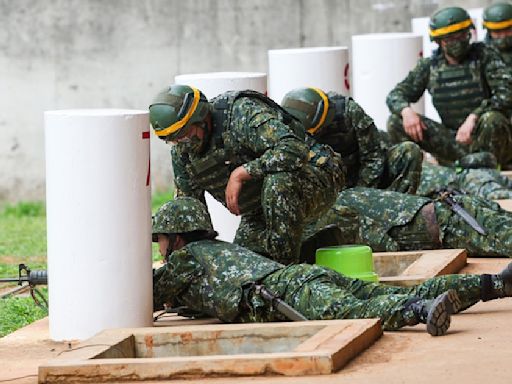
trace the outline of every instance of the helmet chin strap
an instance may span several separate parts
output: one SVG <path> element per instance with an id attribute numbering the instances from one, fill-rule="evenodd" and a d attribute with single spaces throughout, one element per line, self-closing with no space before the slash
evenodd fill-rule
<path id="1" fill-rule="evenodd" d="M 173 233 L 169 233 L 168 235 L 169 241 L 168 245 L 164 259 L 165 263 L 167 263 L 170 255 L 171 255 L 174 250 L 174 245 L 177 239 L 177 235 Z"/>

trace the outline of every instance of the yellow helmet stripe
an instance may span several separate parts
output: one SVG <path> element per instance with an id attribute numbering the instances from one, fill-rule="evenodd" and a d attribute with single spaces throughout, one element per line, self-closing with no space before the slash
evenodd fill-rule
<path id="1" fill-rule="evenodd" d="M 512 19 L 507 20 L 498 22 L 486 21 L 483 22 L 483 26 L 491 30 L 499 30 L 508 28 L 512 26 Z"/>
<path id="2" fill-rule="evenodd" d="M 437 29 L 434 30 L 430 29 L 430 36 L 433 37 L 437 37 L 441 36 L 461 30 L 469 27 L 473 25 L 472 20 L 468 19 L 461 22 L 444 27 Z"/>
<path id="3" fill-rule="evenodd" d="M 329 103 L 328 99 L 326 95 L 323 91 L 319 89 L 314 87 L 310 87 L 310 89 L 314 90 L 321 97 L 323 101 L 323 108 L 322 115 L 319 121 L 316 126 L 308 129 L 309 134 L 314 134 L 323 124 L 325 121 L 327 115 L 329 104 Z"/>
<path id="4" fill-rule="evenodd" d="M 199 103 L 200 98 L 200 94 L 199 90 L 193 87 L 190 87 L 193 91 L 194 96 L 193 101 L 191 106 L 184 117 L 180 120 L 176 122 L 168 127 L 162 130 L 155 132 L 157 136 L 166 136 L 174 133 L 185 126 L 188 122 L 195 111 Z"/>

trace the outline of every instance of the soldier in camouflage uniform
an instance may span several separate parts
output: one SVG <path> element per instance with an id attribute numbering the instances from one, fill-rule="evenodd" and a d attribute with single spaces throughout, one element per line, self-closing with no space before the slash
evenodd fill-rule
<path id="1" fill-rule="evenodd" d="M 453 211 L 447 203 L 441 200 L 434 200 L 424 197 L 366 188 L 356 187 L 341 192 L 335 205 L 314 225 L 308 227 L 305 233 L 312 232 L 329 224 L 336 224 L 341 230 L 344 237 L 343 242 L 347 244 L 366 244 L 376 251 L 402 251 L 447 248 L 465 248 L 470 256 L 512 257 L 512 213 L 502 209 L 494 202 L 469 195 L 456 195 L 452 198 L 471 215 L 488 233 L 484 235 L 477 232 L 458 214 Z"/>
<path id="2" fill-rule="evenodd" d="M 396 330 L 404 326 L 427 322 L 427 331 L 433 335 L 443 335 L 448 328 L 450 315 L 468 307 L 481 300 L 489 300 L 512 295 L 512 265 L 498 275 L 451 275 L 430 279 L 415 287 L 405 288 L 376 284 L 346 277 L 327 268 L 309 264 L 297 264 L 286 267 L 240 246 L 216 240 L 209 216 L 205 206 L 194 198 L 178 198 L 161 207 L 155 216 L 153 224 L 153 240 L 159 242 L 160 251 L 167 263 L 153 273 L 153 303 L 155 311 L 167 306 L 186 306 L 191 310 L 216 317 L 225 322 L 254 322 L 287 320 L 284 316 L 273 308 L 272 304 L 262 298 L 254 288 L 256 284 L 261 284 L 310 320 L 335 319 L 380 318 L 385 330 Z"/>
<path id="3" fill-rule="evenodd" d="M 491 200 L 506 199 L 512 199 L 512 181 L 507 177 L 502 175 L 496 169 L 486 168 L 471 169 L 458 167 L 453 168 L 424 163 L 422 169 L 421 182 L 416 194 L 423 196 L 435 197 L 440 188 L 445 187 L 461 191 L 468 194 Z"/>
<path id="4" fill-rule="evenodd" d="M 487 29 L 486 42 L 499 50 L 504 60 L 510 68 L 512 65 L 512 4 L 506 3 L 498 3 L 490 6 L 485 9 L 483 15 L 483 26 Z"/>
<path id="5" fill-rule="evenodd" d="M 287 264 L 298 261 L 301 236 L 305 223 L 313 221 L 334 203 L 338 192 L 344 184 L 342 159 L 327 146 L 318 144 L 310 136 L 306 137 L 302 125 L 274 102 L 263 95 L 253 91 L 229 92 L 220 95 L 209 102 L 200 91 L 192 87 L 181 85 L 173 85 L 158 95 L 149 109 L 151 122 L 156 134 L 162 139 L 176 144 L 171 149 L 173 169 L 178 195 L 195 197 L 204 202 L 204 192 L 207 191 L 233 213 L 241 216 L 241 223 L 234 242 Z"/>
<path id="6" fill-rule="evenodd" d="M 414 194 L 418 186 L 420 178 L 422 155 L 420 148 L 412 142 L 406 142 L 390 147 L 383 141 L 373 121 L 353 99 L 331 92 L 325 94 L 322 90 L 315 88 L 298 88 L 287 93 L 284 97 L 281 104 L 285 110 L 300 120 L 308 132 L 320 143 L 330 145 L 336 152 L 341 154 L 344 163 L 347 168 L 347 174 L 346 183 L 347 187 L 360 186 L 385 189 Z"/>
<path id="7" fill-rule="evenodd" d="M 470 43 L 469 28 L 474 28 L 470 17 L 464 9 L 457 7 L 451 7 L 440 10 L 433 15 L 430 22 L 430 36 L 441 46 L 431 57 L 420 59 L 416 67 L 388 95 L 387 104 L 392 114 L 388 121 L 387 128 L 394 143 L 412 139 L 424 150 L 431 153 L 443 164 L 451 163 L 468 153 L 484 151 L 492 152 L 498 160 L 499 164 L 507 164 L 512 158 L 512 136 L 509 112 L 512 108 L 512 73 L 503 60 L 497 50 L 482 43 Z M 419 115 L 411 109 L 410 104 L 417 101 L 426 89 L 430 92 L 435 106 L 442 120 L 441 124 Z"/>

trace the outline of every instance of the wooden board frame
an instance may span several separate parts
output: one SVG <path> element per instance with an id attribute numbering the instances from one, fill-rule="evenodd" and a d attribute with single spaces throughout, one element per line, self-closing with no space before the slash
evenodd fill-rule
<path id="1" fill-rule="evenodd" d="M 184 379 L 225 376 L 279 375 L 295 376 L 329 374 L 339 370 L 349 361 L 376 341 L 383 334 L 379 319 L 366 319 L 362 320 L 344 320 L 240 324 L 214 324 L 208 325 L 108 330 L 102 332 L 67 352 L 39 367 L 39 383 L 72 382 L 76 383 L 89 382 L 111 382 Z M 285 339 L 288 335 L 307 332 L 309 326 L 311 330 L 303 340 L 286 351 L 275 352 L 228 354 L 221 355 L 211 354 L 190 356 L 152 357 L 136 358 L 123 356 L 130 356 L 137 341 L 143 340 L 144 355 L 151 356 L 158 343 L 157 338 L 179 337 L 182 345 L 196 340 L 203 341 L 205 337 L 213 340 L 225 338 L 229 332 L 236 332 L 239 336 L 259 334 L 264 338 L 277 336 Z"/>

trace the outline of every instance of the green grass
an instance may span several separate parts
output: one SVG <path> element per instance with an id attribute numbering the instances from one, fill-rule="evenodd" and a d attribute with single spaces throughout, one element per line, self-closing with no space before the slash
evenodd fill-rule
<path id="1" fill-rule="evenodd" d="M 21 202 L 16 204 L 3 206 L 0 210 L 0 277 L 18 277 L 18 263 L 24 263 L 32 269 L 46 269 L 46 212 L 44 202 Z M 0 338 L 13 331 L 45 316 L 46 312 L 34 304 L 32 297 L 12 297 L 0 300 Z M 163 204 L 172 199 L 174 193 L 170 191 L 166 193 L 155 193 L 152 198 L 152 210 L 153 214 Z M 154 261 L 161 260 L 156 244 L 153 244 L 152 255 Z M 0 289 L 16 285 L 0 284 Z"/>

